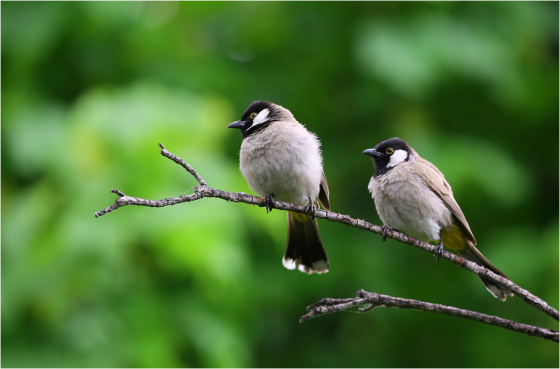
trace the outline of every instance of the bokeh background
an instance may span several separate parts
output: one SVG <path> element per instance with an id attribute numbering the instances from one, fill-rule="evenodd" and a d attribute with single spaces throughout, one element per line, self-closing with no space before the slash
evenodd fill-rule
<path id="1" fill-rule="evenodd" d="M 381 224 L 366 187 L 375 167 L 361 152 L 390 137 L 399 136 L 445 173 L 478 241 L 480 250 L 515 282 L 559 308 L 558 2 L 314 3 L 3 2 L 2 15 L 2 365 L 13 367 L 464 367 L 559 367 L 559 344 L 454 317 L 393 309 L 378 309 L 367 314 L 339 313 L 297 324 L 306 306 L 324 297 L 351 297 L 360 289 L 465 308 L 558 330 L 558 323 L 515 297 L 503 303 L 491 297 L 475 276 L 446 261 L 436 263 L 429 253 L 343 225 L 318 221 L 332 268 L 326 275 L 307 275 L 281 267 L 287 232 L 285 213 L 212 199 L 162 209 L 126 207 L 96 220 L 93 213 L 113 203 L 112 187 L 134 196 L 155 199 L 193 193 L 194 179 L 159 153 L 158 142 L 193 165 L 213 188 L 251 193 L 238 169 L 239 131 L 225 129 L 253 100 L 264 99 L 284 106 L 321 139 L 333 210 Z"/>

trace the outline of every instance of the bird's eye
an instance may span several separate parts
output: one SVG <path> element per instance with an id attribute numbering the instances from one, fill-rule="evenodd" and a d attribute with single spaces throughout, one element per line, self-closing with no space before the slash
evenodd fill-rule
<path id="1" fill-rule="evenodd" d="M 386 153 L 389 155 L 393 154 L 394 151 L 393 148 L 390 147 L 386 149 Z"/>
<path id="2" fill-rule="evenodd" d="M 250 118 L 253 119 L 255 119 L 257 117 L 257 113 L 254 112 L 250 114 Z"/>

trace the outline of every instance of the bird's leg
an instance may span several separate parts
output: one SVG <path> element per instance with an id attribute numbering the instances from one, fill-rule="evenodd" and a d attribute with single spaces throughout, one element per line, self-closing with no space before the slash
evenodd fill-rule
<path id="1" fill-rule="evenodd" d="M 442 256 L 443 252 L 443 242 L 441 234 L 441 231 L 440 234 L 440 240 L 437 246 L 437 249 L 435 254 L 433 255 L 436 256 L 436 263 L 438 262 L 440 257 Z"/>
<path id="2" fill-rule="evenodd" d="M 381 227 L 382 231 L 382 242 L 385 242 L 386 240 L 387 235 L 387 231 L 389 231 L 391 232 L 391 236 L 393 236 L 393 229 L 390 227 L 386 225 L 384 225 Z"/>
<path id="3" fill-rule="evenodd" d="M 306 207 L 306 211 L 309 216 L 310 216 L 311 220 L 315 219 L 316 215 L 316 208 L 311 198 L 309 196 L 309 203 Z"/>
<path id="4" fill-rule="evenodd" d="M 266 210 L 267 210 L 267 214 L 272 211 L 274 202 L 273 194 L 272 194 L 264 197 Z"/>

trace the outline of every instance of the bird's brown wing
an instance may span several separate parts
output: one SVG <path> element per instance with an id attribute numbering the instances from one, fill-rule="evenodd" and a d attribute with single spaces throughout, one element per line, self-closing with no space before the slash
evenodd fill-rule
<path id="1" fill-rule="evenodd" d="M 320 185 L 320 188 L 319 199 L 321 203 L 326 210 L 330 210 L 329 191 L 327 180 L 323 170 L 322 175 L 322 177 Z"/>
<path id="2" fill-rule="evenodd" d="M 471 231 L 467 221 L 462 211 L 453 196 L 452 189 L 442 174 L 437 167 L 428 161 L 416 155 L 415 160 L 412 164 L 415 172 L 426 184 L 444 203 L 451 212 L 458 222 L 458 224 L 462 230 L 465 237 L 474 244 L 476 245 L 476 241 Z"/>

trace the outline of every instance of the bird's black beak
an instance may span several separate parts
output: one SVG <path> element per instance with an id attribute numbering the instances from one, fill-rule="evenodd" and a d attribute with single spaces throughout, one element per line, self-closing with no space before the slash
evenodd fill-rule
<path id="1" fill-rule="evenodd" d="M 378 157 L 382 156 L 382 153 L 377 151 L 378 150 L 372 149 L 367 149 L 363 151 L 363 154 L 374 157 Z"/>
<path id="2" fill-rule="evenodd" d="M 235 121 L 237 122 L 233 122 L 228 125 L 227 128 L 236 128 L 240 129 L 244 127 L 246 123 L 245 121 Z"/>

